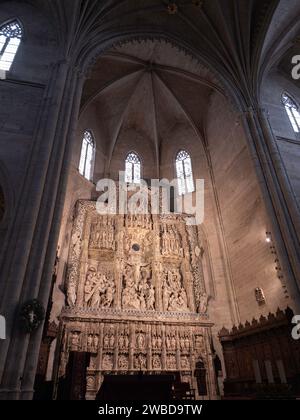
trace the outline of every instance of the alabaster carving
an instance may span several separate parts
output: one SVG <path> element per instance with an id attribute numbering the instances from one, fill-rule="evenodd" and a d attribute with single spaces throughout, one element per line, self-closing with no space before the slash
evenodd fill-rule
<path id="1" fill-rule="evenodd" d="M 200 295 L 199 303 L 198 312 L 202 314 L 206 314 L 208 309 L 209 296 L 204 292 Z"/>
<path id="2" fill-rule="evenodd" d="M 97 218 L 95 222 L 91 225 L 91 229 L 90 238 L 89 244 L 90 248 L 99 249 L 115 250 L 115 224 L 113 216 L 102 216 Z"/>
<path id="3" fill-rule="evenodd" d="M 146 345 L 146 343 L 145 334 L 143 333 L 138 333 L 136 340 L 136 347 L 139 349 L 144 349 Z"/>
<path id="4" fill-rule="evenodd" d="M 152 275 L 149 263 L 145 265 L 137 263 L 135 266 L 127 264 L 124 271 L 123 282 L 122 302 L 122 306 L 124 309 L 147 310 L 155 310 L 155 290 L 152 284 Z"/>
<path id="5" fill-rule="evenodd" d="M 110 308 L 113 304 L 115 293 L 115 283 L 112 275 L 109 275 L 102 272 L 97 272 L 97 269 L 94 267 L 90 267 L 87 274 L 86 279 L 84 290 L 84 302 L 85 306 L 96 309 L 101 308 Z"/>
<path id="6" fill-rule="evenodd" d="M 167 355 L 167 359 L 166 366 L 168 370 L 177 370 L 177 365 L 176 356 L 174 355 Z"/>
<path id="7" fill-rule="evenodd" d="M 134 361 L 134 365 L 135 369 L 140 370 L 146 370 L 147 368 L 147 358 L 145 354 L 140 354 L 142 353 L 135 355 Z"/>
<path id="8" fill-rule="evenodd" d="M 70 344 L 71 342 L 71 347 L 78 347 L 80 344 L 80 332 L 75 331 L 71 333 L 71 337 Z"/>
<path id="9" fill-rule="evenodd" d="M 118 359 L 118 367 L 122 370 L 128 370 L 129 366 L 129 362 L 128 355 L 120 355 Z"/>
<path id="10" fill-rule="evenodd" d="M 190 361 L 188 357 L 186 356 L 181 356 L 181 368 L 185 370 L 190 370 Z"/>
<path id="11" fill-rule="evenodd" d="M 62 313 L 61 320 L 63 324 L 62 349 L 59 369 L 60 375 L 64 375 L 70 351 L 78 351 L 92 353 L 93 357 L 88 370 L 88 385 L 89 397 L 96 394 L 106 372 L 159 371 L 180 371 L 186 380 L 195 388 L 193 371 L 199 358 L 205 360 L 207 368 L 213 364 L 209 362 L 210 325 L 207 313 L 209 300 L 205 288 L 202 268 L 201 255 L 197 250 L 200 246 L 196 226 L 186 226 L 185 217 L 173 214 L 162 216 L 124 215 L 106 216 L 97 214 L 95 203 L 87 201 L 80 201 L 77 207 L 69 256 L 67 279 L 67 306 Z M 212 373 L 207 379 L 212 381 L 214 377 Z"/>
<path id="12" fill-rule="evenodd" d="M 153 369 L 161 370 L 162 366 L 161 355 L 153 355 L 152 364 Z"/>
<path id="13" fill-rule="evenodd" d="M 104 369 L 109 371 L 113 369 L 113 355 L 111 354 L 106 354 L 103 356 L 102 367 Z"/>
<path id="14" fill-rule="evenodd" d="M 179 233 L 175 226 L 171 224 L 165 224 L 161 226 L 161 251 L 162 255 L 167 256 L 176 256 L 183 257 L 182 241 Z"/>
<path id="15" fill-rule="evenodd" d="M 165 311 L 179 312 L 181 311 L 185 312 L 189 311 L 187 298 L 187 294 L 183 286 L 182 280 L 182 276 L 179 269 L 175 269 L 165 270 L 162 274 L 163 280 L 163 307 Z"/>

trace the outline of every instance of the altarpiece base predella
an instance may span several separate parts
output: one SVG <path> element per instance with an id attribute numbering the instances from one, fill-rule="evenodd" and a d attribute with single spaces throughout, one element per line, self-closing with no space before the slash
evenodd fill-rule
<path id="1" fill-rule="evenodd" d="M 133 374 L 141 371 L 150 374 L 161 374 L 179 371 L 182 382 L 189 382 L 199 398 L 195 369 L 200 363 L 206 374 L 207 399 L 215 396 L 215 380 L 211 350 L 211 323 L 207 313 L 209 297 L 206 292 L 201 259 L 201 246 L 198 235 L 198 227 L 187 223 L 189 216 L 176 214 L 160 215 L 98 215 L 95 201 L 78 201 L 69 256 L 66 291 L 67 304 L 61 313 L 59 377 L 64 377 L 70 352 L 90 352 L 90 363 L 87 370 L 87 399 L 94 399 L 101 386 L 105 374 Z"/>

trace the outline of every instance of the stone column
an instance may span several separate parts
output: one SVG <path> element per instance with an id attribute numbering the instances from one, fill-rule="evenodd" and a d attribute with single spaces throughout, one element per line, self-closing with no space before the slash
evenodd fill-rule
<path id="1" fill-rule="evenodd" d="M 22 303 L 37 297 L 46 308 L 50 293 L 52 270 L 54 264 L 68 171 L 72 141 L 79 110 L 83 78 L 69 62 L 63 61 L 53 66 L 52 73 L 41 108 L 29 162 L 14 223 L 9 233 L 9 240 L 1 264 L 1 272 L 0 287 L 3 292 L 1 296 L 0 313 L 6 314 L 8 333 L 7 340 L 0 342 L 0 376 L 1 382 L 0 399 L 31 399 L 33 395 L 33 387 L 42 333 L 42 327 L 32 335 L 21 332 L 18 323 L 18 316 Z"/>
<path id="2" fill-rule="evenodd" d="M 88 255 L 89 243 L 91 224 L 91 218 L 89 214 L 84 220 L 83 234 L 82 241 L 82 249 L 80 259 L 79 267 L 80 267 L 78 275 L 80 276 L 77 282 L 78 287 L 77 294 L 76 305 L 83 308 L 85 305 L 85 285 L 87 276 L 88 268 L 88 261 L 89 257 Z"/>
<path id="3" fill-rule="evenodd" d="M 147 354 L 147 370 L 152 370 L 152 342 L 151 337 L 152 339 L 151 330 L 151 326 L 148 324 L 146 327 L 146 343 L 145 347 Z"/>
<path id="4" fill-rule="evenodd" d="M 132 323 L 129 328 L 129 369 L 131 372 L 134 368 L 134 359 L 135 341 L 135 323 Z"/>
<path id="5" fill-rule="evenodd" d="M 115 293 L 116 299 L 115 305 L 116 309 L 121 310 L 122 306 L 122 300 L 123 276 L 124 268 L 123 261 L 119 258 L 115 260 L 115 272 L 116 292 Z"/>
<path id="6" fill-rule="evenodd" d="M 162 347 L 162 353 L 161 351 L 162 357 L 162 370 L 166 370 L 167 368 L 167 358 L 166 343 L 166 339 L 165 326 L 161 324 L 161 329 Z"/>
<path id="7" fill-rule="evenodd" d="M 115 336 L 115 340 L 114 357 L 114 370 L 119 370 L 118 362 L 119 358 L 119 336 L 120 324 L 115 324 L 114 332 Z"/>

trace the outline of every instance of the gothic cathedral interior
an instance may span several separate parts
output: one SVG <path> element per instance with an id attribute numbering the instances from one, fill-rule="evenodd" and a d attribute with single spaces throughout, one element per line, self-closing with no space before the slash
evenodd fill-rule
<path id="1" fill-rule="evenodd" d="M 300 4 L 298 0 L 101 0 L 1 0 L 0 7 L 0 400 L 103 400 L 110 399 L 221 400 L 300 397 Z"/>

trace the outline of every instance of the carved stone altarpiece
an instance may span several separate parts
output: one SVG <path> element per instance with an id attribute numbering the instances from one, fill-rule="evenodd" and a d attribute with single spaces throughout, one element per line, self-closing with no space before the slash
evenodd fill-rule
<path id="1" fill-rule="evenodd" d="M 192 388 L 196 388 L 194 381 L 195 364 L 201 359 L 207 370 L 207 380 L 210 398 L 215 394 L 214 377 L 209 344 L 211 324 L 207 314 L 208 299 L 205 289 L 201 264 L 195 253 L 197 243 L 197 226 L 186 226 L 186 216 L 172 214 L 167 216 L 135 215 L 99 215 L 96 211 L 96 203 L 91 201 L 79 201 L 76 213 L 69 256 L 67 286 L 67 306 L 63 311 L 61 317 L 63 328 L 59 375 L 64 375 L 70 351 L 90 352 L 91 358 L 87 380 L 87 398 L 94 398 L 102 382 L 104 373 L 121 373 L 128 374 L 140 371 L 154 373 L 179 371 L 191 384 Z"/>

